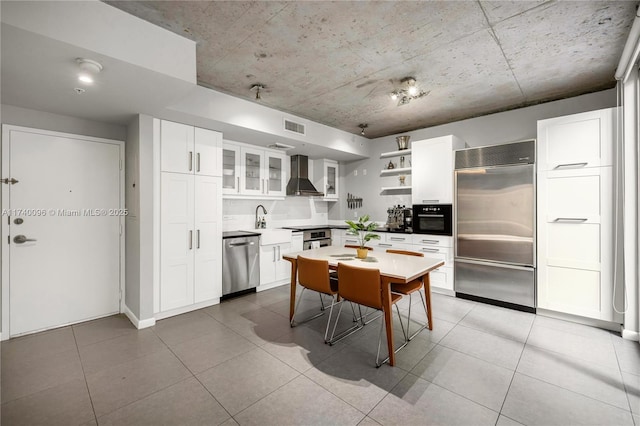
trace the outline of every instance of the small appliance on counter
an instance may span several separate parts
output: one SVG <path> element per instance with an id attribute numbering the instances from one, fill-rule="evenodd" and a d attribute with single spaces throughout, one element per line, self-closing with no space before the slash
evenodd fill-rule
<path id="1" fill-rule="evenodd" d="M 398 205 L 397 206 L 393 206 L 387 209 L 388 218 L 385 227 L 389 229 L 392 232 L 404 232 L 409 233 L 413 232 L 413 221 L 412 208 Z"/>

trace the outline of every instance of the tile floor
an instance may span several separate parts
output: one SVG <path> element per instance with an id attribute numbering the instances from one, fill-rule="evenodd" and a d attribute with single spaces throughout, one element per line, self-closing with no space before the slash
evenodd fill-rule
<path id="1" fill-rule="evenodd" d="M 115 316 L 3 342 L 1 350 L 1 419 L 3 425 L 98 425 L 118 424 L 141 425 L 284 425 L 291 424 L 364 425 L 391 424 L 414 425 L 640 425 L 640 346 L 607 331 L 435 294 L 433 298 L 434 330 L 421 332 L 397 357 L 397 366 L 374 367 L 380 319 L 332 347 L 323 343 L 324 316 L 292 329 L 288 323 L 288 286 L 231 300 L 215 306 L 160 321 L 153 328 L 137 331 L 124 316 Z M 319 303 L 318 295 L 306 291 L 301 310 L 308 312 Z M 350 325 L 351 317 L 344 311 L 338 327 Z M 405 316 L 409 300 L 402 300 L 402 312 Z"/>

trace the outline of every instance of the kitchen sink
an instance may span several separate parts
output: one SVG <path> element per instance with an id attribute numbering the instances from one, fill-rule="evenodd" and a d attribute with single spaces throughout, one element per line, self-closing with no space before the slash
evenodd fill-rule
<path id="1" fill-rule="evenodd" d="M 275 228 L 268 228 L 266 229 L 252 229 L 247 231 L 261 234 L 260 237 L 260 245 L 266 245 L 286 243 L 291 243 L 291 230 Z"/>

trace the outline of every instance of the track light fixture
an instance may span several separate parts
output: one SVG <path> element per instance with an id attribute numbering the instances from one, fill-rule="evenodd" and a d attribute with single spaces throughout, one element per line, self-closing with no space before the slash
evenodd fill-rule
<path id="1" fill-rule="evenodd" d="M 255 100 L 261 100 L 261 90 L 265 90 L 265 86 L 259 83 L 258 83 L 251 85 L 251 91 L 255 90 L 256 92 Z"/>
<path id="2" fill-rule="evenodd" d="M 413 77 L 406 77 L 400 80 L 402 87 L 393 91 L 390 95 L 391 99 L 397 102 L 397 106 L 408 104 L 412 99 L 417 99 L 422 97 L 428 95 L 429 91 L 424 91 L 419 88 L 416 83 L 416 79 Z"/>
<path id="3" fill-rule="evenodd" d="M 365 136 L 365 129 L 368 128 L 368 124 L 364 123 L 362 123 L 357 126 L 360 128 L 361 128 L 361 130 L 360 134 L 363 136 Z"/>

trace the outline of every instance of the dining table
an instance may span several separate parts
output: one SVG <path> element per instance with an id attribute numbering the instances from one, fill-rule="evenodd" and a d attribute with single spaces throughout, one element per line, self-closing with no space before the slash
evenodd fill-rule
<path id="1" fill-rule="evenodd" d="M 297 281 L 297 258 L 300 256 L 311 259 L 324 260 L 328 262 L 329 269 L 337 270 L 339 262 L 354 266 L 379 270 L 385 326 L 388 346 L 389 362 L 391 366 L 395 366 L 395 354 L 393 346 L 393 334 L 391 302 L 391 283 L 407 283 L 420 278 L 424 285 L 427 312 L 431 313 L 430 281 L 428 273 L 444 265 L 444 261 L 434 258 L 405 255 L 372 250 L 365 259 L 356 258 L 356 249 L 339 246 L 328 246 L 307 250 L 283 254 L 282 258 L 291 263 L 290 298 L 290 321 L 293 317 L 295 305 Z M 433 329 L 432 319 L 429 317 L 428 328 Z"/>

